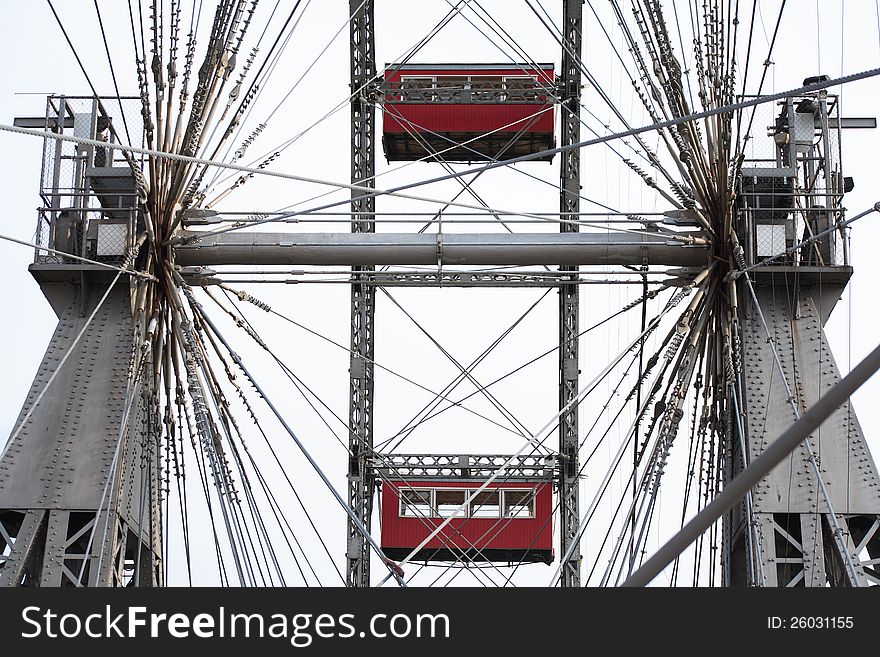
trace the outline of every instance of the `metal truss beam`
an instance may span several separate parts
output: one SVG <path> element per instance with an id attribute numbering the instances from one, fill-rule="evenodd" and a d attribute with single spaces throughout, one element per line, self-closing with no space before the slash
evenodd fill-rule
<path id="1" fill-rule="evenodd" d="M 559 288 L 559 407 L 569 409 L 559 417 L 559 452 L 561 461 L 559 483 L 560 519 L 560 555 L 569 554 L 570 546 L 578 540 L 577 529 L 579 524 L 578 445 L 578 406 L 574 402 L 578 393 L 579 359 L 578 337 L 579 323 L 579 286 L 573 283 Z M 580 108 L 581 82 L 580 61 L 582 49 L 582 0 L 563 0 L 562 50 L 560 124 L 560 146 L 564 148 L 580 141 Z M 571 149 L 560 153 L 560 231 L 566 238 L 579 231 L 578 218 L 580 193 L 580 149 Z M 560 581 L 562 587 L 576 587 L 580 585 L 580 548 L 575 548 L 567 562 L 562 564 Z M 559 262 L 566 265 L 589 264 L 585 262 L 571 263 Z M 634 254 L 644 259 L 644 251 Z M 615 236 L 630 239 L 629 235 Z"/>
<path id="2" fill-rule="evenodd" d="M 578 233 L 576 224 L 562 224 L 562 233 L 515 233 L 509 234 L 453 233 L 434 234 L 418 233 L 371 233 L 371 223 L 354 221 L 354 233 L 254 233 L 230 232 L 204 237 L 190 244 L 180 243 L 176 249 L 176 261 L 180 266 L 247 265 L 334 265 L 349 266 L 412 265 L 570 265 L 632 265 L 651 264 L 673 266 L 705 266 L 707 258 L 705 245 L 684 243 L 683 239 L 697 238 L 695 233 L 679 233 L 675 235 L 638 233 Z M 563 193 L 563 200 L 568 208 L 577 207 L 577 197 Z M 364 199 L 353 204 L 369 204 L 373 199 Z M 194 238 L 198 233 L 183 233 Z"/>
<path id="3" fill-rule="evenodd" d="M 6 511 L 0 519 L 0 534 L 2 534 L 4 553 L 9 549 L 9 556 L 3 559 L 0 571 L 0 587 L 11 587 L 31 582 L 39 577 L 41 558 L 40 549 L 45 543 L 46 519 L 47 513 L 42 508 L 21 513 Z"/>
<path id="4" fill-rule="evenodd" d="M 545 274 L 485 273 L 455 272 L 447 270 L 428 273 L 410 273 L 378 272 L 367 277 L 366 283 L 386 287 L 513 287 L 517 288 L 528 287 L 553 287 L 572 283 L 576 278 L 569 274 L 561 273 L 555 274 L 551 272 Z"/>
<path id="5" fill-rule="evenodd" d="M 484 480 L 496 474 L 501 466 L 512 458 L 508 455 L 482 454 L 478 455 L 456 454 L 435 455 L 423 454 L 376 454 L 374 458 L 374 466 L 383 474 L 390 478 L 416 479 L 475 479 Z M 501 480 L 534 480 L 548 481 L 555 477 L 557 462 L 556 456 L 532 455 L 520 455 L 504 471 Z"/>
<path id="6" fill-rule="evenodd" d="M 349 412 L 348 504 L 368 532 L 371 522 L 375 477 L 370 465 L 373 442 L 374 344 L 375 286 L 358 283 L 359 272 L 372 272 L 372 263 L 364 262 L 354 268 L 351 290 L 351 347 Z M 350 71 L 353 96 L 351 102 L 351 180 L 354 185 L 374 187 L 375 159 L 375 112 L 371 96 L 375 77 L 374 0 L 350 0 Z M 347 524 L 346 585 L 353 587 L 370 587 L 370 547 L 356 523 L 349 517 Z M 364 191 L 352 191 L 352 236 L 374 233 L 375 196 L 364 197 Z"/>

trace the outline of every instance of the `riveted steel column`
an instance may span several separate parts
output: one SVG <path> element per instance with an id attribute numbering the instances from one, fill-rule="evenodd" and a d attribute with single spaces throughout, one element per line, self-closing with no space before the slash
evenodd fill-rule
<path id="1" fill-rule="evenodd" d="M 749 520 L 757 526 L 757 565 L 763 572 L 765 586 L 851 586 L 857 577 L 860 585 L 880 583 L 874 560 L 880 559 L 880 476 L 849 398 L 783 460 L 752 489 L 752 519 L 740 504 L 727 519 L 734 541 L 724 558 L 731 564 L 731 585 L 749 585 L 743 536 Z M 757 276 L 754 293 L 770 334 L 769 338 L 754 303 L 745 303 L 742 312 L 743 373 L 745 386 L 744 421 L 749 462 L 756 461 L 796 419 L 785 393 L 787 384 L 802 417 L 842 378 L 822 326 L 828 311 L 844 289 L 842 285 L 793 285 L 791 279 L 773 273 Z M 829 500 L 821 491 L 809 452 L 815 456 Z M 827 501 L 831 502 L 837 524 L 844 536 L 837 540 Z M 842 546 L 847 546 L 855 577 L 846 566 Z M 773 348 L 780 358 L 777 366 Z"/>
<path id="2" fill-rule="evenodd" d="M 351 289 L 351 345 L 349 420 L 348 503 L 366 528 L 370 529 L 375 478 L 368 465 L 373 443 L 372 403 L 373 399 L 373 324 L 375 304 L 375 286 L 357 283 L 356 273 Z M 350 0 L 351 83 L 352 87 L 351 112 L 352 147 L 351 154 L 351 179 L 354 184 L 372 187 L 375 163 L 375 113 L 371 100 L 371 86 L 376 74 L 373 24 L 374 0 Z M 347 586 L 370 586 L 369 545 L 350 517 L 347 524 L 346 580 Z M 374 198 L 359 198 L 364 192 L 352 191 L 352 233 L 374 232 L 373 213 L 375 206 Z M 372 266 L 352 266 L 353 272 L 374 270 Z"/>
<path id="3" fill-rule="evenodd" d="M 559 291 L 559 325 L 560 329 L 559 372 L 559 407 L 569 409 L 560 416 L 559 429 L 560 476 L 559 482 L 560 516 L 560 555 L 566 555 L 571 544 L 577 540 L 576 534 L 579 523 L 578 492 L 578 407 L 572 403 L 578 393 L 578 339 L 579 289 L 577 284 L 562 286 Z M 580 142 L 580 121 L 579 117 L 581 76 L 579 65 L 582 47 L 581 33 L 583 0 L 563 0 L 563 47 L 561 72 L 560 147 Z M 578 224 L 563 222 L 578 219 L 580 184 L 580 153 L 577 148 L 560 153 L 560 232 L 578 232 Z M 561 586 L 571 587 L 580 586 L 580 549 L 575 549 L 567 563 L 563 564 L 561 575 Z M 574 270 L 578 267 L 562 268 Z"/>
<path id="4" fill-rule="evenodd" d="M 0 586 L 161 586 L 161 541 L 158 490 L 160 485 L 156 429 L 157 422 L 146 399 L 153 395 L 149 382 L 135 384 L 129 392 L 135 400 L 127 416 L 125 411 L 132 356 L 131 299 L 127 281 L 117 283 L 89 324 L 87 318 L 108 284 L 107 274 L 89 274 L 83 295 L 79 283 L 45 282 L 42 288 L 59 313 L 59 323 L 30 389 L 14 431 L 0 458 L 0 536 L 9 553 L 0 575 Z M 132 537 L 121 545 L 115 528 L 122 526 Z M 131 581 L 124 567 L 135 566 Z M 143 491 L 150 494 L 153 503 L 147 503 Z M 114 554 L 121 565 L 114 570 Z"/>

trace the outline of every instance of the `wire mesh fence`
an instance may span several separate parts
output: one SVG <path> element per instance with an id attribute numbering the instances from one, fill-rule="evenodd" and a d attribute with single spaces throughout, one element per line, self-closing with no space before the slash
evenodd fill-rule
<path id="1" fill-rule="evenodd" d="M 131 245 L 138 214 L 133 208 L 127 218 L 116 212 L 108 212 L 102 209 L 88 209 L 68 208 L 55 210 L 39 208 L 34 240 L 37 246 L 34 262 L 42 264 L 70 264 L 81 262 L 78 257 L 118 266 L 122 264 Z"/>
<path id="2" fill-rule="evenodd" d="M 844 184 L 839 162 L 839 129 L 831 117 L 836 109 L 836 97 L 814 94 L 809 96 L 794 97 L 772 104 L 758 106 L 743 116 L 742 124 L 744 131 L 751 126 L 743 147 L 744 157 L 740 190 L 744 204 L 741 214 L 750 264 L 768 260 L 768 264 L 787 266 L 837 266 L 846 264 L 841 232 L 833 229 L 843 220 L 842 196 Z M 797 252 L 781 255 L 799 244 L 804 245 Z"/>
<path id="3" fill-rule="evenodd" d="M 45 129 L 56 134 L 105 141 L 110 144 L 144 147 L 144 132 L 139 97 L 81 97 L 49 96 L 46 107 Z M 131 162 L 143 170 L 145 156 L 130 157 L 118 149 L 97 147 L 49 138 L 45 138 L 43 149 L 43 163 L 41 179 L 41 193 L 48 206 L 74 205 L 64 197 L 75 198 L 87 193 L 85 178 L 91 169 L 129 167 Z"/>
<path id="4" fill-rule="evenodd" d="M 109 146 L 115 144 L 143 147 L 144 133 L 139 98 L 49 96 L 46 107 L 45 128 L 49 132 L 108 143 L 108 147 L 79 143 L 48 137 L 44 139 L 40 192 L 46 207 L 40 210 L 35 236 L 36 244 L 61 253 L 37 250 L 36 262 L 53 263 L 72 261 L 65 253 L 103 262 L 122 264 L 136 225 L 138 206 L 138 179 L 144 171 L 145 156 L 134 156 Z"/>

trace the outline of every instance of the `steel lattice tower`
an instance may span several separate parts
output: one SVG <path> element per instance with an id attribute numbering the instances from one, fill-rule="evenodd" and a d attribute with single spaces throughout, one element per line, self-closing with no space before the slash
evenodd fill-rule
<path id="1" fill-rule="evenodd" d="M 559 482 L 560 514 L 560 555 L 567 554 L 571 545 L 578 542 L 577 529 L 579 523 L 578 484 L 579 458 L 578 406 L 576 402 L 579 388 L 579 284 L 561 285 L 559 292 L 559 368 L 559 410 L 567 409 L 559 419 L 559 452 L 561 460 Z M 561 147 L 580 142 L 581 71 L 579 63 L 582 52 L 582 12 L 583 0 L 564 0 L 563 5 L 563 24 L 560 121 Z M 565 233 L 578 232 L 581 182 L 580 152 L 577 148 L 560 154 L 560 232 Z M 561 585 L 575 587 L 580 585 L 580 551 L 577 547 L 563 566 Z"/>
<path id="2" fill-rule="evenodd" d="M 366 528 L 370 529 L 375 487 L 375 476 L 370 465 L 373 446 L 374 345 L 375 285 L 354 283 L 351 287 L 351 349 L 349 415 L 349 466 L 348 471 L 349 503 Z M 373 0 L 362 1 L 350 0 L 351 19 L 350 26 L 351 48 L 351 180 L 353 184 L 374 187 L 375 161 L 375 110 L 373 106 L 374 83 L 376 74 Z M 370 586 L 370 547 L 354 523 L 348 519 L 348 533 L 346 582 L 350 586 Z M 374 217 L 375 197 L 360 198 L 366 192 L 352 192 L 352 233 L 371 233 L 375 231 Z M 369 272 L 375 270 L 372 266 L 355 267 L 353 271 Z"/>

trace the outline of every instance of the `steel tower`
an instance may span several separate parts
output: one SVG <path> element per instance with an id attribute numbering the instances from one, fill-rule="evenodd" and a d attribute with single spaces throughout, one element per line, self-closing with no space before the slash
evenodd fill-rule
<path id="1" fill-rule="evenodd" d="M 136 284 L 98 265 L 81 263 L 67 255 L 85 250 L 99 261 L 119 265 L 132 261 L 137 249 L 130 238 L 139 219 L 137 183 L 125 160 L 113 162 L 97 148 L 78 149 L 59 142 L 47 150 L 47 174 L 42 183 L 43 196 L 52 210 L 40 221 L 55 252 L 40 255 L 30 269 L 59 320 L 3 455 L 0 467 L 0 531 L 7 552 L 0 579 L 5 586 L 155 586 L 162 585 L 160 499 L 160 423 L 150 377 L 135 376 L 135 369 L 151 372 L 156 365 L 132 329 L 138 318 Z M 100 117 L 110 116 L 99 99 L 54 97 L 48 102 L 46 123 L 72 127 L 77 135 L 95 134 Z M 87 203 L 90 196 L 101 202 L 92 207 Z"/>

